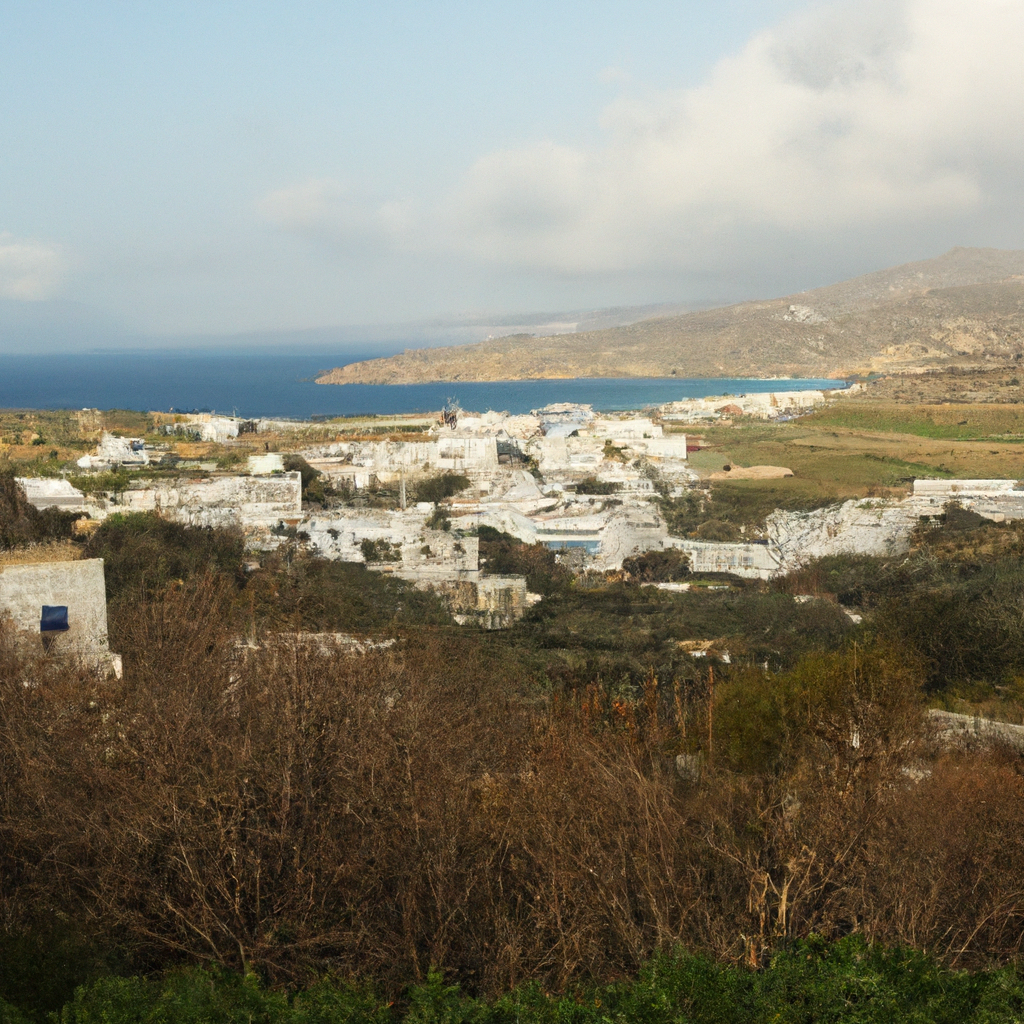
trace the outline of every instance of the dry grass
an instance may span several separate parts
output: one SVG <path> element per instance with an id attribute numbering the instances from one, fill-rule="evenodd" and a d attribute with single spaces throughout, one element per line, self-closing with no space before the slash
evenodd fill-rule
<path id="1" fill-rule="evenodd" d="M 40 544 L 8 550 L 0 551 L 0 570 L 5 566 L 78 560 L 83 557 L 83 546 L 70 541 L 62 541 L 45 544 Z"/>
<path id="2" fill-rule="evenodd" d="M 219 455 L 222 446 L 212 442 L 179 442 L 174 445 L 175 453 L 183 459 L 194 459 Z"/>

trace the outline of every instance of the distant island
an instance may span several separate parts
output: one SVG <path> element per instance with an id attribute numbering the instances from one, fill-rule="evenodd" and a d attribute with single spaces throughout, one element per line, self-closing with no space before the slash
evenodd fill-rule
<path id="1" fill-rule="evenodd" d="M 876 371 L 915 371 L 954 366 L 977 368 L 1013 364 L 1024 355 L 1024 251 L 956 247 L 940 257 L 907 264 L 791 296 L 666 316 L 649 317 L 624 326 L 538 337 L 522 333 L 465 345 L 409 350 L 395 356 L 357 362 L 328 371 L 317 379 L 318 384 L 392 384 L 604 377 L 839 376 Z"/>

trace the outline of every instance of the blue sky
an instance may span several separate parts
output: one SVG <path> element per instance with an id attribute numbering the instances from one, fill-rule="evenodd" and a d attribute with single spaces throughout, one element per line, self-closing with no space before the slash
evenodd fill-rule
<path id="1" fill-rule="evenodd" d="M 379 323 L 465 312 L 553 310 L 707 298 L 731 299 L 785 292 L 968 244 L 1021 248 L 1024 6 L 1019 0 L 860 0 L 856 3 L 744 2 L 240 3 L 79 3 L 0 2 L 0 306 L 19 315 L 87 316 L 137 332 L 173 335 Z"/>

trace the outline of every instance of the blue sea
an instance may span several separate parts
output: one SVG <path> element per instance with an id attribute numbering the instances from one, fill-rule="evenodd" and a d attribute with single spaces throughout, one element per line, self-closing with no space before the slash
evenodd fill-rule
<path id="1" fill-rule="evenodd" d="M 554 402 L 588 403 L 600 411 L 635 409 L 675 400 L 713 395 L 840 387 L 842 380 L 760 380 L 721 378 L 590 379 L 400 385 L 317 385 L 313 379 L 324 370 L 369 356 L 323 352 L 202 352 L 135 351 L 121 352 L 0 356 L 0 408 L 82 408 L 152 410 L 207 411 L 251 417 L 311 418 L 328 416 L 432 412 L 454 399 L 466 411 L 500 410 L 518 414 Z"/>

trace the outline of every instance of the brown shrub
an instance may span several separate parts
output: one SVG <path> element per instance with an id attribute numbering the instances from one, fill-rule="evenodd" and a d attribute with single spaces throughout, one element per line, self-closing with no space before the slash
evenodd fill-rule
<path id="1" fill-rule="evenodd" d="M 0 637 L 0 904 L 9 925 L 54 906 L 149 963 L 181 958 L 257 968 L 274 978 L 297 979 L 329 969 L 374 978 L 394 991 L 436 964 L 476 990 L 494 992 L 531 977 L 551 985 L 631 971 L 656 947 L 677 943 L 755 962 L 789 936 L 857 930 L 887 942 L 910 942 L 964 962 L 1017 957 L 1024 890 L 1024 787 L 1016 759 L 1006 754 L 963 758 L 931 752 L 921 726 L 913 669 L 887 653 L 819 661 L 758 691 L 752 679 L 718 688 L 714 712 L 700 692 L 678 701 L 651 677 L 641 697 L 613 697 L 600 686 L 539 702 L 502 651 L 476 636 L 413 631 L 389 651 L 356 656 L 278 644 L 241 654 L 217 610 L 223 602 L 211 577 L 167 589 L 158 601 L 140 602 L 122 684 L 105 684 L 42 659 L 26 663 Z M 782 734 L 776 754 L 754 763 L 736 759 L 730 738 L 739 718 L 728 709 L 743 684 L 748 708 L 776 708 L 766 721 Z M 710 736 L 701 777 L 685 782 L 674 770 L 674 756 Z"/>

